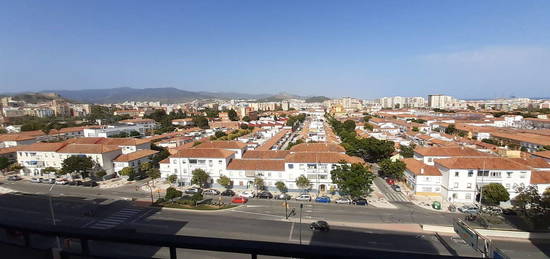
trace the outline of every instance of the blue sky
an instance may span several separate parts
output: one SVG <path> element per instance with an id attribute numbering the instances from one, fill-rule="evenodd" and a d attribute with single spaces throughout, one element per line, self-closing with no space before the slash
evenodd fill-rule
<path id="1" fill-rule="evenodd" d="M 535 97 L 550 96 L 550 1 L 366 1 L 281 1 L 205 1 L 71 1 L 48 1 L 0 0 L 0 92 L 123 87 L 174 87 L 195 91 L 224 91 L 258 93 L 288 92 L 303 95 L 350 96 L 369 98 L 385 96 L 423 96 L 433 93 L 443 93 L 463 98 L 523 96 Z"/>

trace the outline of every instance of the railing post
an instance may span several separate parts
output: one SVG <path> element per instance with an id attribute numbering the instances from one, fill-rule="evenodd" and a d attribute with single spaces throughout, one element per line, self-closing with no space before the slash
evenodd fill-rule
<path id="1" fill-rule="evenodd" d="M 81 247 L 81 251 L 82 255 L 89 255 L 90 253 L 88 239 L 82 238 L 80 239 Z"/>
<path id="2" fill-rule="evenodd" d="M 24 245 L 26 247 L 31 247 L 31 244 L 30 233 L 26 231 L 24 233 L 23 231 Z"/>
<path id="3" fill-rule="evenodd" d="M 251 254 L 251 259 L 257 259 L 257 254 Z"/>
<path id="4" fill-rule="evenodd" d="M 174 247 L 169 247 L 170 251 L 170 259 L 177 259 L 176 248 Z"/>

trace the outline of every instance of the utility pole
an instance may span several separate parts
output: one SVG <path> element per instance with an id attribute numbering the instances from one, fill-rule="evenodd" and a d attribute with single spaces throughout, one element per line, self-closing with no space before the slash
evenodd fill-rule
<path id="1" fill-rule="evenodd" d="M 300 207 L 300 214 L 299 227 L 300 225 L 299 230 L 300 230 L 299 233 L 299 241 L 301 246 L 302 242 L 302 213 L 303 205 L 301 202 Z"/>
<path id="2" fill-rule="evenodd" d="M 52 225 L 56 225 L 55 215 L 54 212 L 53 203 L 51 195 L 51 193 L 55 185 L 55 183 L 50 185 L 52 186 L 50 187 L 48 192 L 49 204 L 52 221 Z M 57 245 L 58 249 L 61 249 L 60 241 L 59 236 L 56 236 Z"/>

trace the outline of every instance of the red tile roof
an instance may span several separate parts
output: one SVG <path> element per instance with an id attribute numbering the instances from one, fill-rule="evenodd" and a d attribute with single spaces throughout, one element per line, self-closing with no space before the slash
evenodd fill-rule
<path id="1" fill-rule="evenodd" d="M 91 144 L 68 144 L 62 148 L 57 151 L 57 152 L 62 153 L 70 153 L 91 154 L 99 154 L 111 152 L 118 150 L 120 150 L 120 147 L 113 145 Z"/>
<path id="2" fill-rule="evenodd" d="M 242 149 L 246 148 L 247 144 L 237 141 L 207 141 L 209 142 L 204 142 L 194 147 L 197 148 L 213 148 L 232 149 Z"/>
<path id="3" fill-rule="evenodd" d="M 235 152 L 226 150 L 224 149 L 206 148 L 184 148 L 186 149 L 181 149 L 174 155 L 171 157 L 178 157 L 201 158 L 227 158 L 234 154 L 235 154 Z"/>
<path id="4" fill-rule="evenodd" d="M 538 171 L 536 170 L 531 172 L 531 176 L 530 183 L 533 184 L 550 184 L 550 171 Z"/>
<path id="5" fill-rule="evenodd" d="M 229 170 L 247 170 L 270 171 L 285 171 L 285 164 L 284 160 L 266 160 L 254 159 L 250 160 L 246 159 L 233 159 L 229 164 L 227 168 Z"/>
<path id="6" fill-rule="evenodd" d="M 337 163 L 342 160 L 343 160 L 349 163 L 364 163 L 364 161 L 357 157 L 353 157 L 345 154 L 333 152 L 299 152 L 295 153 L 292 153 L 284 160 L 289 163 Z"/>
<path id="7" fill-rule="evenodd" d="M 417 160 L 413 158 L 407 158 L 402 161 L 406 163 L 406 169 L 416 175 L 427 176 L 441 176 L 441 174 L 439 170 L 434 166 L 424 164 L 422 161 Z"/>
<path id="8" fill-rule="evenodd" d="M 341 145 L 332 143 L 303 143 L 291 147 L 290 151 L 293 152 L 345 152 L 345 150 Z"/>
<path id="9" fill-rule="evenodd" d="M 550 150 L 546 150 L 548 151 L 542 151 L 533 153 L 532 155 L 548 159 L 550 159 Z"/>
<path id="10" fill-rule="evenodd" d="M 475 169 L 498 170 L 532 170 L 529 166 L 522 164 L 516 162 L 510 159 L 506 158 L 495 157 L 477 158 L 471 157 L 467 158 L 461 157 L 457 157 L 455 158 L 439 159 L 435 159 L 435 164 L 438 164 L 449 169 Z"/>
<path id="11" fill-rule="evenodd" d="M 268 151 L 254 150 L 247 150 L 243 155 L 243 159 L 283 159 L 290 154 L 290 151 L 286 150 L 272 150 Z"/>
<path id="12" fill-rule="evenodd" d="M 134 152 L 126 154 L 119 155 L 115 160 L 112 161 L 116 162 L 127 162 L 136 160 L 153 155 L 159 152 L 160 151 L 150 150 L 145 149 L 143 150 L 138 150 Z"/>
<path id="13" fill-rule="evenodd" d="M 423 156 L 430 156 L 451 157 L 480 157 L 492 156 L 492 155 L 478 151 L 474 149 L 470 148 L 454 146 L 448 147 L 418 147 L 413 151 Z"/>

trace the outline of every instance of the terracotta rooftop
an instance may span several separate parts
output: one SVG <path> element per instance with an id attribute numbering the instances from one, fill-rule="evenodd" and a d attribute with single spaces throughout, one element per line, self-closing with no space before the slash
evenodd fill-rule
<path id="1" fill-rule="evenodd" d="M 197 148 L 203 148 L 201 149 L 208 148 L 213 148 L 232 149 L 242 149 L 246 148 L 247 144 L 237 141 L 207 141 L 209 142 L 204 142 L 194 147 Z"/>
<path id="2" fill-rule="evenodd" d="M 233 159 L 229 164 L 227 168 L 229 170 L 248 170 L 271 171 L 285 171 L 285 160 L 271 160 L 251 159 L 253 160 L 245 159 Z"/>
<path id="3" fill-rule="evenodd" d="M 345 152 L 344 148 L 338 144 L 330 143 L 303 143 L 291 147 L 290 151 L 293 152 Z"/>
<path id="4" fill-rule="evenodd" d="M 59 153 L 70 153 L 91 154 L 99 154 L 111 152 L 118 150 L 120 150 L 120 147 L 113 145 L 91 144 L 68 144 L 62 148 L 57 151 Z"/>
<path id="5" fill-rule="evenodd" d="M 166 158 L 166 159 L 160 161 L 159 163 L 162 164 L 169 164 L 170 162 L 170 158 Z"/>
<path id="6" fill-rule="evenodd" d="M 290 151 L 286 150 L 271 150 L 267 151 L 257 150 L 247 150 L 243 155 L 243 159 L 285 159 L 286 156 L 290 154 Z"/>
<path id="7" fill-rule="evenodd" d="M 518 163 L 529 166 L 533 168 L 550 168 L 550 163 L 545 160 L 546 159 L 538 158 L 507 158 Z"/>
<path id="8" fill-rule="evenodd" d="M 36 143 L 29 145 L 21 146 L 20 152 L 21 151 L 29 151 L 48 152 L 55 152 L 68 144 L 61 142 L 57 142 L 55 143 Z"/>
<path id="9" fill-rule="evenodd" d="M 450 157 L 483 157 L 492 156 L 492 155 L 478 151 L 474 149 L 470 148 L 455 146 L 448 147 L 418 147 L 413 151 L 423 156 L 429 156 Z"/>
<path id="10" fill-rule="evenodd" d="M 532 155 L 539 157 L 546 158 L 546 159 L 550 159 L 550 150 L 546 150 L 548 151 L 542 151 L 533 153 Z"/>
<path id="11" fill-rule="evenodd" d="M 0 148 L 0 155 L 2 155 L 16 152 L 21 150 L 22 147 L 25 147 L 23 146 L 13 146 L 15 147 Z"/>
<path id="12" fill-rule="evenodd" d="M 87 138 L 76 138 L 70 139 L 66 141 L 67 143 L 88 144 L 101 144 L 108 145 L 129 146 L 135 146 L 151 142 L 150 141 L 149 139 L 125 138 L 113 138 L 93 137 L 89 137 Z"/>
<path id="13" fill-rule="evenodd" d="M 492 133 L 492 136 L 500 138 L 509 139 L 522 142 L 526 142 L 535 144 L 540 145 L 550 145 L 550 137 L 546 136 L 529 133 L 510 133 L 494 132 L 496 133 Z"/>
<path id="14" fill-rule="evenodd" d="M 206 148 L 184 148 L 186 149 L 181 149 L 174 155 L 171 157 L 178 157 L 201 158 L 227 158 L 234 154 L 236 152 L 232 151 L 229 151 L 224 149 Z"/>
<path id="15" fill-rule="evenodd" d="M 337 163 L 342 160 L 343 160 L 349 163 L 365 163 L 362 159 L 357 157 L 353 157 L 345 154 L 334 152 L 300 152 L 296 153 L 290 153 L 285 160 L 289 163 Z"/>
<path id="16" fill-rule="evenodd" d="M 415 174 L 415 175 L 428 176 L 441 176 L 441 174 L 439 170 L 434 166 L 424 164 L 422 161 L 414 159 L 415 158 L 407 158 L 402 161 L 406 163 L 406 166 L 407 170 Z"/>
<path id="17" fill-rule="evenodd" d="M 529 166 L 522 164 L 516 162 L 512 160 L 507 158 L 493 157 L 482 158 L 478 157 L 477 158 L 471 157 L 467 158 L 461 157 L 455 158 L 435 159 L 435 163 L 447 168 L 452 169 L 470 169 L 503 170 L 532 170 Z"/>
<path id="18" fill-rule="evenodd" d="M 139 118 L 137 119 L 129 119 L 118 121 L 121 123 L 153 123 L 156 121 L 152 119 L 143 119 Z"/>
<path id="19" fill-rule="evenodd" d="M 159 151 L 143 149 L 144 150 L 138 150 L 134 152 L 126 154 L 119 155 L 115 160 L 112 161 L 116 162 L 127 162 L 139 159 L 153 155 L 159 152 Z"/>
<path id="20" fill-rule="evenodd" d="M 531 172 L 531 176 L 530 181 L 531 184 L 550 184 L 550 171 L 538 171 L 536 170 Z"/>

